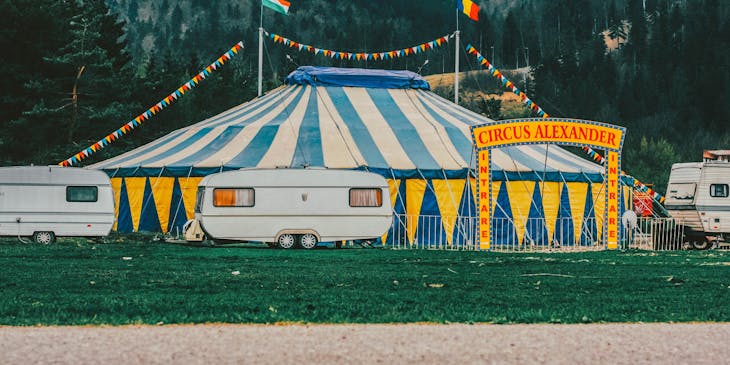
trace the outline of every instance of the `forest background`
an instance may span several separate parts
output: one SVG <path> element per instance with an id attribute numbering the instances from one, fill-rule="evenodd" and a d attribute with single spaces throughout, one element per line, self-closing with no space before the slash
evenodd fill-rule
<path id="1" fill-rule="evenodd" d="M 478 0 L 481 9 L 479 22 L 459 17 L 462 43 L 460 70 L 469 72 L 463 81 L 462 105 L 495 119 L 532 116 L 527 108 L 507 109 L 501 106 L 501 86 L 482 71 L 473 56 L 467 56 L 463 48 L 470 42 L 499 69 L 509 70 L 514 82 L 552 116 L 591 119 L 628 127 L 623 161 L 625 169 L 641 180 L 653 184 L 663 194 L 672 162 L 700 161 L 703 149 L 730 149 L 730 51 L 730 2 L 711 0 Z M 83 163 L 87 164 L 109 158 L 256 97 L 259 0 L 115 0 L 0 0 L 0 12 L 6 16 L 0 32 L 0 61 L 0 165 L 55 164 L 104 137 L 164 97 L 241 40 L 245 50 L 180 101 Z M 353 0 L 347 1 L 293 0 L 288 17 L 265 9 L 264 26 L 269 32 L 321 48 L 352 52 L 377 52 L 410 47 L 454 32 L 457 24 L 453 0 Z M 265 41 L 264 90 L 278 87 L 285 76 L 299 65 L 407 69 L 427 75 L 454 72 L 454 43 L 416 56 L 382 61 L 336 61 Z M 453 99 L 453 87 L 446 83 L 433 89 L 446 98 Z"/>

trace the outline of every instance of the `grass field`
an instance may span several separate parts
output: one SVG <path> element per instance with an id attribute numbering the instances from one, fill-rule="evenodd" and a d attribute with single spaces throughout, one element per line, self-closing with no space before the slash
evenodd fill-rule
<path id="1" fill-rule="evenodd" d="M 598 252 L 559 254 L 504 254 L 477 252 L 405 251 L 375 249 L 276 250 L 246 247 L 204 248 L 157 243 L 94 244 L 70 242 L 46 246 L 3 240 L 0 245 L 0 325 L 64 324 L 204 323 L 209 322 L 254 323 L 294 322 L 464 322 L 531 323 L 722 321 L 730 321 L 730 253 L 717 251 L 662 253 L 640 252 Z"/>

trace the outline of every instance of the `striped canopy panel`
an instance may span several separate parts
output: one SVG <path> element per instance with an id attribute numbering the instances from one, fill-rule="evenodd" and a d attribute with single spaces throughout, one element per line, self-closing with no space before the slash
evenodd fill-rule
<path id="1" fill-rule="evenodd" d="M 129 223 L 119 215 L 120 230 L 168 230 L 183 223 L 170 221 L 191 217 L 194 193 L 197 178 L 216 172 L 251 167 L 269 168 L 276 167 L 320 166 L 329 168 L 366 170 L 378 173 L 394 182 L 415 179 L 425 182 L 461 180 L 461 198 L 469 171 L 476 166 L 469 126 L 493 121 L 450 102 L 431 92 L 428 85 L 419 75 L 406 71 L 393 71 L 302 67 L 288 77 L 285 85 L 265 95 L 193 125 L 172 132 L 158 140 L 89 167 L 106 171 L 116 183 L 120 209 L 129 209 Z M 560 184 L 602 182 L 602 167 L 556 146 L 535 145 L 502 148 L 492 151 L 493 180 L 509 182 L 532 182 L 525 192 L 532 191 L 535 180 Z M 146 226 L 144 210 L 157 213 L 156 222 Z M 131 195 L 138 196 L 141 202 L 132 202 Z"/>

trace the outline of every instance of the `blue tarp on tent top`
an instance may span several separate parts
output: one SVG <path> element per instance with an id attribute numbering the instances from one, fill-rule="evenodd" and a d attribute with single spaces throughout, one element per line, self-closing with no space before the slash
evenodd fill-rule
<path id="1" fill-rule="evenodd" d="M 426 80 L 419 74 L 409 71 L 395 71 L 371 69 L 303 66 L 295 70 L 286 78 L 285 83 L 291 85 L 336 86 L 374 88 L 395 89 L 417 89 L 430 90 L 430 86 Z"/>

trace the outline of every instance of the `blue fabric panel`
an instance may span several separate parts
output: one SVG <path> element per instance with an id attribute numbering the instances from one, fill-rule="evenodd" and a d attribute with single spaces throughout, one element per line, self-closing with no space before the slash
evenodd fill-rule
<path id="1" fill-rule="evenodd" d="M 368 93 L 382 115 L 391 128 L 393 132 L 410 159 L 417 169 L 440 169 L 440 167 L 431 155 L 418 134 L 416 129 L 402 112 L 386 89 L 367 89 Z"/>
<path id="2" fill-rule="evenodd" d="M 120 190 L 120 197 L 117 220 L 117 232 L 129 233 L 134 232 L 133 223 L 126 184 L 123 178 Z"/>
<path id="3" fill-rule="evenodd" d="M 388 165 L 374 141 L 364 123 L 356 111 L 342 88 L 338 87 L 327 87 L 326 90 L 336 108 L 338 113 L 342 118 L 367 164 L 371 168 L 389 169 Z"/>
<path id="4" fill-rule="evenodd" d="M 553 239 L 561 245 L 564 246 L 575 246 L 574 224 L 572 218 L 568 188 L 567 184 L 564 184 L 561 193 L 560 204 Z"/>
<path id="5" fill-rule="evenodd" d="M 230 164 L 222 167 L 198 167 L 168 166 L 164 168 L 155 167 L 151 168 L 130 167 L 115 169 L 102 169 L 111 177 L 144 177 L 148 176 L 177 177 L 202 177 L 214 173 L 233 170 L 248 166 L 235 166 Z M 353 170 L 371 171 L 387 178 L 405 179 L 410 178 L 421 178 L 421 174 L 427 179 L 436 179 L 443 178 L 445 172 L 447 179 L 463 179 L 470 175 L 468 169 L 450 170 L 433 169 L 419 170 L 393 170 L 389 168 L 381 168 L 370 165 L 359 167 Z M 568 173 L 556 171 L 545 173 L 545 181 L 552 182 L 583 182 L 602 183 L 603 177 L 599 174 Z M 539 172 L 507 172 L 499 170 L 492 170 L 492 181 L 542 181 L 543 174 Z"/>
<path id="6" fill-rule="evenodd" d="M 151 164 L 164 159 L 177 153 L 187 148 L 212 131 L 212 128 L 202 128 L 193 135 L 187 138 L 183 141 L 178 143 L 172 148 L 164 152 L 157 154 L 152 157 L 146 159 L 136 164 L 138 166 L 143 166 Z"/>
<path id="7" fill-rule="evenodd" d="M 540 182 L 535 182 L 535 186 L 532 198 L 532 201 L 525 230 L 525 235 L 522 242 L 526 245 L 533 244 L 531 245 L 546 246 L 550 244 L 544 213 Z"/>
<path id="8" fill-rule="evenodd" d="M 508 147 L 503 147 L 497 148 L 501 151 L 505 153 L 512 159 L 531 170 L 540 172 L 540 175 L 542 175 L 542 171 L 547 170 L 548 172 L 553 171 L 557 170 L 548 165 L 546 170 L 544 160 L 539 160 L 539 161 L 528 155 L 525 152 L 521 151 L 520 147 L 512 146 Z M 514 168 L 508 166 L 507 169 Z"/>
<path id="9" fill-rule="evenodd" d="M 479 226 L 478 215 L 476 208 L 475 198 L 468 180 L 465 185 L 464 190 L 458 211 L 458 215 L 452 237 L 452 244 L 455 246 L 463 246 L 470 242 L 473 244 L 477 242 Z"/>
<path id="10" fill-rule="evenodd" d="M 505 182 L 502 182 L 492 217 L 492 244 L 497 245 L 515 245 L 519 242 L 513 220 L 513 215 L 511 210 L 511 206 L 507 189 Z"/>
<path id="11" fill-rule="evenodd" d="M 407 222 L 403 217 L 406 213 L 405 201 L 406 197 L 406 184 L 405 180 L 400 180 L 399 191 L 393 207 L 394 216 L 392 225 L 388 232 L 387 240 L 386 244 L 394 244 L 405 245 L 407 242 L 407 232 L 406 228 Z"/>
<path id="12" fill-rule="evenodd" d="M 161 228 L 153 195 L 153 194 L 149 178 L 147 178 L 145 184 L 143 199 L 143 203 L 138 227 L 137 231 L 156 232 L 160 232 Z"/>
<path id="13" fill-rule="evenodd" d="M 167 231 L 173 234 L 182 233 L 182 228 L 187 220 L 186 209 L 178 178 L 176 178 L 174 182 L 171 201 Z"/>
<path id="14" fill-rule="evenodd" d="M 446 242 L 446 234 L 443 228 L 443 223 L 431 180 L 427 180 L 426 183 L 427 184 L 423 198 L 420 214 L 418 218 L 418 225 L 416 231 L 415 239 L 418 243 L 419 247 L 425 247 L 436 242 Z"/>
<path id="15" fill-rule="evenodd" d="M 287 76 L 285 83 L 291 85 L 336 86 L 373 88 L 400 89 L 422 89 L 429 90 L 431 86 L 419 74 L 409 71 L 398 71 L 352 68 L 319 67 L 315 66 L 301 66 Z"/>
<path id="16" fill-rule="evenodd" d="M 305 88 L 301 88 L 296 96 L 289 106 L 278 115 L 263 126 L 243 151 L 226 164 L 227 167 L 236 167 L 240 168 L 247 167 L 255 167 L 260 161 L 269 149 L 281 125 L 287 121 L 291 112 L 300 101 L 305 92 Z"/>
<path id="17" fill-rule="evenodd" d="M 300 127 L 296 147 L 291 166 L 301 166 L 305 165 L 312 166 L 325 166 L 323 155 L 323 151 L 319 119 L 318 102 L 317 104 L 318 97 L 316 88 L 312 87 L 310 92 L 310 96 L 306 111 Z"/>
<path id="18" fill-rule="evenodd" d="M 418 93 L 442 109 L 461 122 L 470 126 L 472 125 L 483 124 L 492 121 L 483 116 L 477 115 L 471 115 L 468 110 L 457 106 L 448 100 L 444 99 L 433 93 L 428 93 L 424 92 L 422 93 Z"/>
<path id="19" fill-rule="evenodd" d="M 229 126 L 217 137 L 200 150 L 179 161 L 169 164 L 173 166 L 189 167 L 206 159 L 218 151 L 227 147 L 227 144 L 244 128 L 241 126 Z"/>
<path id="20" fill-rule="evenodd" d="M 181 134 L 185 132 L 185 129 L 179 129 L 172 132 L 167 135 L 140 147 L 132 151 L 135 152 L 125 157 L 126 160 L 130 160 L 147 153 L 152 150 L 165 144 L 177 137 Z M 115 169 L 111 168 L 106 169 L 104 164 L 102 167 L 111 177 L 111 175 Z M 123 165 L 125 164 L 124 160 L 114 163 L 114 165 Z M 106 162 L 105 160 L 100 163 Z M 112 171 L 111 173 L 107 171 Z"/>
<path id="21" fill-rule="evenodd" d="M 463 133 L 443 118 L 426 104 L 421 103 L 420 106 L 424 108 L 425 110 L 433 119 L 444 127 L 452 143 L 464 161 L 471 161 L 476 160 L 471 158 L 472 150 L 472 141 L 466 137 Z"/>
<path id="22" fill-rule="evenodd" d="M 590 183 L 586 196 L 584 213 L 580 241 L 580 246 L 588 246 L 593 245 L 594 240 L 597 238 L 597 223 L 595 217 L 594 203 L 593 202 L 592 186 Z"/>
<path id="23" fill-rule="evenodd" d="M 302 88 L 290 88 L 274 94 L 271 98 L 275 97 L 279 100 L 271 103 L 268 107 L 263 107 L 269 98 L 270 97 L 263 97 L 257 101 L 255 106 L 251 108 L 244 108 L 228 115 L 224 118 L 213 117 L 211 121 L 205 125 L 208 127 L 215 127 L 224 124 L 234 122 L 232 125 L 241 126 L 245 126 L 263 118 L 267 114 L 280 105 L 281 102 L 292 94 L 300 90 Z M 241 118 L 240 120 L 236 120 L 236 118 Z"/>
<path id="24" fill-rule="evenodd" d="M 549 159 L 565 165 L 570 167 L 575 170 L 581 170 L 580 166 L 577 165 L 572 161 L 566 159 L 562 156 L 551 152 L 551 149 L 560 148 L 557 146 L 550 146 L 546 149 L 548 149 L 548 155 Z M 523 146 L 523 148 L 528 148 L 534 152 L 542 154 L 544 157 L 545 150 L 542 146 L 528 145 Z M 542 167 L 539 171 L 543 171 Z M 575 156 L 576 159 L 580 157 Z"/>

